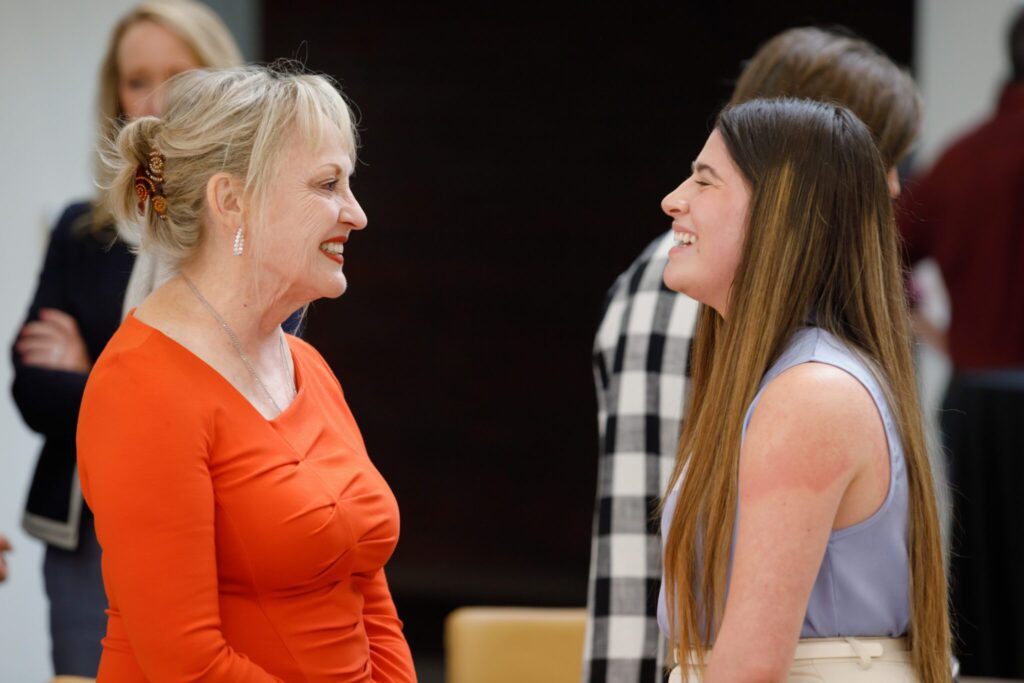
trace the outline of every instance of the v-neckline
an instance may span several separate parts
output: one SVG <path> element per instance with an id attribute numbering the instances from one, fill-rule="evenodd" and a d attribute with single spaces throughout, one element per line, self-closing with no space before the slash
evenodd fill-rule
<path id="1" fill-rule="evenodd" d="M 134 315 L 135 309 L 133 308 L 126 317 L 126 321 L 130 320 L 162 338 L 172 345 L 178 348 L 202 366 L 219 378 L 221 382 L 261 420 L 270 425 L 275 425 L 292 411 L 292 407 L 298 402 L 303 392 L 304 383 L 297 359 L 285 332 L 288 351 L 292 365 L 296 393 L 291 402 L 272 418 L 267 417 L 229 380 L 218 370 L 189 348 L 157 328 L 141 320 Z"/>

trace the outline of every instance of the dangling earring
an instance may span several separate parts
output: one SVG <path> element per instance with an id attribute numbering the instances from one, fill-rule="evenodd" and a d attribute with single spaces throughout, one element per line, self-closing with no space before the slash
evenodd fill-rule
<path id="1" fill-rule="evenodd" d="M 240 256 L 243 254 L 245 241 L 243 228 L 239 227 L 234 237 L 233 250 L 233 254 L 236 256 Z"/>

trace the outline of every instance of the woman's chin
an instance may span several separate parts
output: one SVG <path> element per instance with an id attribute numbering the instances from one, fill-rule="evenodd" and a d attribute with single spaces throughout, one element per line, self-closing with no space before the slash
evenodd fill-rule
<path id="1" fill-rule="evenodd" d="M 663 273 L 663 283 L 670 289 L 676 292 L 692 296 L 691 291 L 691 278 L 687 277 L 685 273 L 681 273 L 676 270 L 670 262 Z"/>
<path id="2" fill-rule="evenodd" d="M 348 287 L 347 280 L 343 274 L 338 274 L 318 290 L 319 298 L 336 299 L 346 292 Z"/>
<path id="3" fill-rule="evenodd" d="M 692 278 L 678 272 L 672 272 L 671 268 L 666 268 L 663 274 L 663 282 L 669 289 L 678 293 L 689 297 L 697 302 L 719 310 L 712 302 L 716 300 L 710 296 L 707 287 L 701 287 L 699 283 Z"/>
<path id="4" fill-rule="evenodd" d="M 332 288 L 329 292 L 325 292 L 322 298 L 335 299 L 341 297 L 347 290 L 347 283 L 343 283 L 336 287 Z"/>

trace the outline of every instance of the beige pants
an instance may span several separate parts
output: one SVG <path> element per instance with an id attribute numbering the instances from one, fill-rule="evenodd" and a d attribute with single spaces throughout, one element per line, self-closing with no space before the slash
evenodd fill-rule
<path id="1" fill-rule="evenodd" d="M 813 683 L 817 682 L 836 683 L 916 683 L 916 678 L 910 662 L 910 656 L 905 639 L 875 638 L 837 638 L 833 639 L 804 639 L 799 641 L 792 666 L 787 679 L 788 683 Z M 688 666 L 685 671 L 677 665 L 670 674 L 669 683 L 700 683 L 700 673 L 696 666 Z"/>

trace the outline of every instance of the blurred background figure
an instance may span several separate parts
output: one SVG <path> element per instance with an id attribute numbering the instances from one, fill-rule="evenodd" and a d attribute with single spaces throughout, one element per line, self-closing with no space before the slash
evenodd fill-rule
<path id="1" fill-rule="evenodd" d="M 45 438 L 26 501 L 22 524 L 27 532 L 47 544 L 43 569 L 49 608 L 52 663 L 56 674 L 95 676 L 106 622 L 106 601 L 100 571 L 100 556 L 90 512 L 83 502 L 76 471 L 75 435 L 79 406 L 91 365 L 121 322 L 126 291 L 131 277 L 139 300 L 152 289 L 159 275 L 156 261 L 144 256 L 137 261 L 113 223 L 102 192 L 89 201 L 72 203 L 63 213 L 52 232 L 39 279 L 25 323 L 15 341 L 12 355 L 14 367 L 13 397 L 27 425 Z M 160 113 L 162 102 L 161 84 L 176 73 L 203 66 L 223 67 L 241 64 L 241 56 L 227 28 L 208 7 L 190 0 L 149 0 L 129 11 L 114 27 L 100 70 L 97 146 L 110 139 L 125 121 Z"/>
<path id="2" fill-rule="evenodd" d="M 1024 560 L 1024 512 L 1020 504 L 1020 484 L 1024 479 L 1024 430 L 1020 427 L 1024 412 L 1024 113 L 1024 12 L 1021 8 L 1011 22 L 1006 43 L 1012 71 L 991 117 L 951 144 L 928 170 L 908 184 L 899 216 L 911 265 L 931 257 L 937 264 L 949 298 L 949 329 L 938 345 L 949 352 L 953 373 L 945 395 L 940 421 L 943 443 L 948 455 L 953 496 L 951 583 L 953 610 L 964 674 L 1024 678 L 1024 581 L 1020 568 Z"/>
<path id="3" fill-rule="evenodd" d="M 6 580 L 8 572 L 8 568 L 6 563 L 6 559 L 4 553 L 12 549 L 9 539 L 0 533 L 0 581 Z"/>

